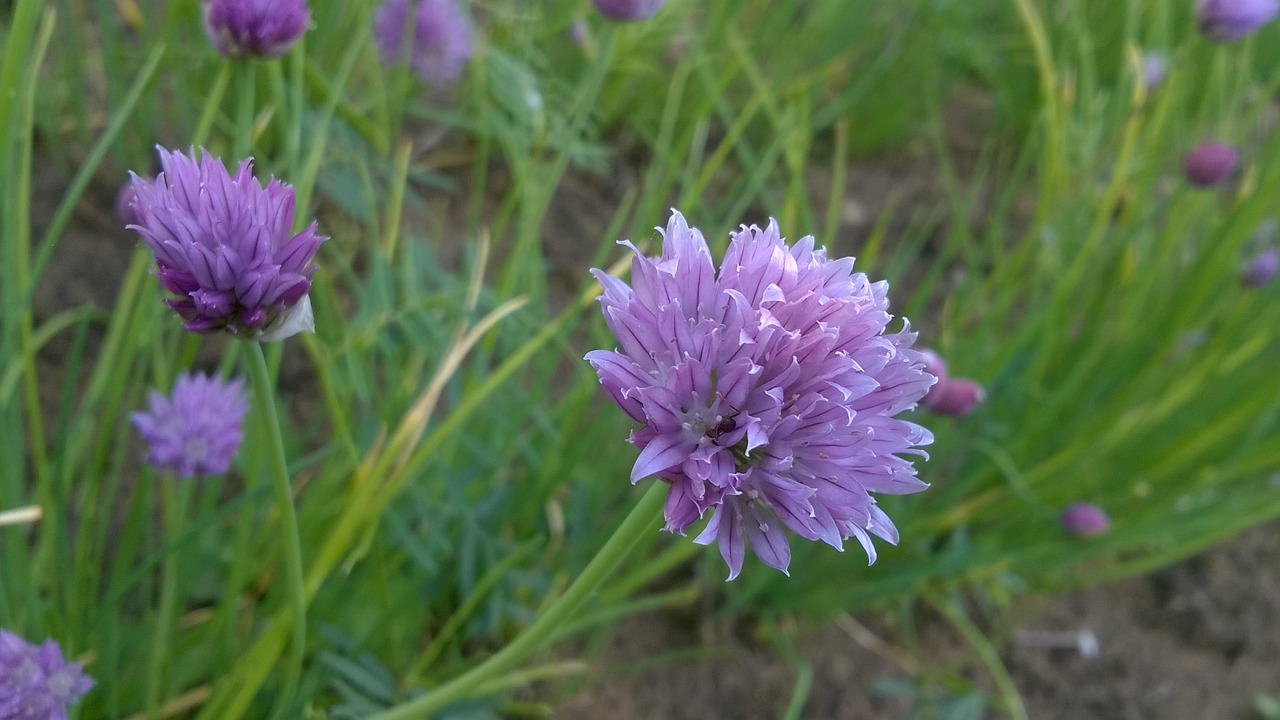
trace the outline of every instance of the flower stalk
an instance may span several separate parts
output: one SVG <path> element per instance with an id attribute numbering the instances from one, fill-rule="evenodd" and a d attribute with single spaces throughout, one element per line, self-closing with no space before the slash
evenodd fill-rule
<path id="1" fill-rule="evenodd" d="M 281 698 L 281 706 L 292 698 L 300 677 L 305 653 L 307 600 L 305 590 L 302 557 L 297 519 L 292 497 L 292 491 L 277 411 L 275 406 L 273 386 L 261 344 L 251 341 L 246 349 L 247 362 L 256 404 L 263 414 L 268 433 L 268 456 L 275 499 L 281 523 L 286 584 L 293 615 L 292 632 L 292 651 Z"/>
<path id="2" fill-rule="evenodd" d="M 618 528 L 569 588 L 515 640 L 480 665 L 420 697 L 392 708 L 376 716 L 373 720 L 406 720 L 426 717 L 450 704 L 468 697 L 481 686 L 509 672 L 542 646 L 549 637 L 575 614 L 583 603 L 626 557 L 643 534 L 651 531 L 659 519 L 667 488 L 665 483 L 655 481 Z"/>

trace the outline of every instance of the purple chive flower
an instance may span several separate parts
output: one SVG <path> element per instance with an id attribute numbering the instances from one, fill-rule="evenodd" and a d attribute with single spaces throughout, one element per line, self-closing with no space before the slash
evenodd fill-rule
<path id="1" fill-rule="evenodd" d="M 1241 281 L 1246 287 L 1258 289 L 1267 285 L 1280 270 L 1280 249 L 1273 246 L 1263 250 L 1248 261 L 1242 270 Z"/>
<path id="2" fill-rule="evenodd" d="M 1192 184 L 1199 187 L 1210 187 L 1227 179 L 1237 170 L 1239 163 L 1239 153 L 1232 145 L 1215 141 L 1205 141 L 1190 152 L 1185 159 L 1184 167 L 1187 179 Z"/>
<path id="3" fill-rule="evenodd" d="M 242 423 L 248 409 L 242 379 L 225 382 L 212 376 L 185 373 L 177 379 L 170 397 L 152 390 L 148 412 L 133 412 L 131 420 L 149 447 L 146 457 L 147 462 L 157 469 L 171 472 L 185 478 L 200 474 L 220 474 L 226 472 L 235 456 L 243 439 Z"/>
<path id="4" fill-rule="evenodd" d="M 914 447 L 933 442 L 928 429 L 893 416 L 915 405 L 935 380 L 924 371 L 921 353 L 910 349 L 915 336 L 907 327 L 889 335 L 887 284 L 853 272 L 852 258 L 829 259 L 809 236 L 788 247 L 773 220 L 765 229 L 743 226 L 735 233 L 718 272 L 701 233 L 675 211 L 665 230 L 661 257 L 646 258 L 633 245 L 632 286 L 599 270 L 592 270 L 604 289 L 600 299 L 607 324 L 622 346 L 619 351 L 597 350 L 587 355 L 609 397 L 641 426 L 629 439 L 642 450 L 631 472 L 632 483 L 653 474 L 670 485 L 665 506 L 666 530 L 681 533 L 710 510 L 713 514 L 695 543 L 717 542 L 732 579 L 741 571 L 747 544 L 764 563 L 786 572 L 791 558 L 786 529 L 808 540 L 820 540 L 842 550 L 844 538 L 856 537 L 874 563 L 873 535 L 896 544 L 897 530 L 870 493 L 904 494 L 926 489 L 902 454 L 925 455 Z"/>
<path id="5" fill-rule="evenodd" d="M 384 0 L 377 10 L 373 19 L 374 37 L 384 61 L 391 65 L 409 63 L 416 74 L 426 82 L 436 85 L 446 85 L 458 79 L 472 52 L 471 32 L 466 14 L 456 0 L 412 0 L 415 16 L 409 17 L 411 0 Z"/>
<path id="6" fill-rule="evenodd" d="M 600 13 L 610 19 L 620 21 L 633 21 L 647 19 L 653 16 L 662 7 L 664 0 L 592 0 L 593 4 Z"/>
<path id="7" fill-rule="evenodd" d="M 209 0 L 205 3 L 204 22 L 206 34 L 221 54 L 228 57 L 278 57 L 284 55 L 306 30 L 311 18 L 305 0 Z"/>
<path id="8" fill-rule="evenodd" d="M 981 386 L 973 380 L 962 378 L 949 378 L 939 375 L 939 381 L 928 392 L 921 402 L 921 406 L 940 414 L 961 417 L 966 415 L 985 399 L 985 394 Z"/>
<path id="9" fill-rule="evenodd" d="M 1280 0 L 1197 0 L 1195 7 L 1196 23 L 1200 30 L 1209 40 L 1217 42 L 1227 42 L 1240 39 L 1248 35 L 1261 26 L 1275 18 L 1280 9 Z"/>
<path id="10" fill-rule="evenodd" d="M 59 645 L 50 639 L 39 645 L 33 645 L 17 635 L 0 629 L 0 720 L 65 720 L 67 716 L 66 708 L 90 690 L 96 683 L 84 673 L 81 663 L 66 660 Z"/>
<path id="11" fill-rule="evenodd" d="M 1086 502 L 1076 502 L 1067 506 L 1060 515 L 1060 524 L 1064 533 L 1072 537 L 1088 537 L 1102 534 L 1109 529 L 1110 522 L 1106 513 L 1099 506 Z"/>
<path id="12" fill-rule="evenodd" d="M 138 231 L 154 253 L 161 285 L 179 297 L 166 301 L 185 321 L 188 331 L 206 333 L 223 331 L 257 340 L 278 340 L 315 328 L 308 294 L 314 269 L 311 260 L 325 237 L 317 234 L 315 223 L 293 235 L 295 192 L 292 186 L 273 178 L 265 188 L 252 176 L 252 159 L 243 160 L 232 176 L 220 160 L 201 150 L 201 158 L 159 148 L 163 171 L 152 181 L 133 174 L 135 224 L 127 226 Z"/>

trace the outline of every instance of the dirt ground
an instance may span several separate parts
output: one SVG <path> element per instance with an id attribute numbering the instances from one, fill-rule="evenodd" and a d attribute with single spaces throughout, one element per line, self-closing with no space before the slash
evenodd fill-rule
<path id="1" fill-rule="evenodd" d="M 1258 694 L 1280 694 L 1280 565 L 1280 523 L 1257 528 L 1222 546 L 1152 574 L 1056 596 L 1022 598 L 989 628 L 1031 719 L 1119 720 L 1263 720 L 1254 708 Z M 719 638 L 707 645 L 679 616 L 649 615 L 626 621 L 594 665 L 586 688 L 560 704 L 555 716 L 561 720 L 642 720 L 770 719 L 780 717 L 794 689 L 797 671 L 772 648 L 736 638 Z M 877 692 L 886 682 L 924 676 L 954 695 L 967 684 L 987 692 L 990 702 L 981 717 L 1005 717 L 992 691 L 994 683 L 960 635 L 936 615 L 918 614 L 919 651 L 908 654 L 893 628 L 879 614 L 836 623 L 807 634 L 796 649 L 813 668 L 813 683 L 801 717 L 822 720 L 901 718 L 916 710 L 920 717 L 948 717 L 928 712 L 915 695 Z M 1054 633 L 1096 639 L 1096 656 L 1085 656 L 1078 647 L 1045 647 Z"/>

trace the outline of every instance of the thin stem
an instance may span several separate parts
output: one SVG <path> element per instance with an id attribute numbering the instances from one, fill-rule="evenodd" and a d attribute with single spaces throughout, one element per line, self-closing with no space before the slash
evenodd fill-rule
<path id="1" fill-rule="evenodd" d="M 577 612 L 582 604 L 627 555 L 644 532 L 651 532 L 665 498 L 666 484 L 654 480 L 649 489 L 614 533 L 569 588 L 515 640 L 483 663 L 423 696 L 389 709 L 384 713 L 374 716 L 374 720 L 406 720 L 426 717 L 452 703 L 469 697 L 482 686 L 508 673 L 543 645 L 548 638 Z"/>
<path id="2" fill-rule="evenodd" d="M 286 581 L 294 616 L 292 626 L 292 655 L 287 672 L 284 689 L 277 704 L 278 711 L 286 707 L 291 701 L 300 677 L 305 653 L 306 635 L 306 599 L 302 557 L 297 519 L 292 499 L 292 493 L 280 426 L 275 405 L 273 387 L 263 350 L 258 342 L 249 342 L 245 353 L 259 411 L 263 413 L 270 443 L 269 456 L 274 493 L 281 520 Z"/>
<path id="3" fill-rule="evenodd" d="M 147 686 L 146 705 L 146 717 L 150 719 L 161 717 L 161 698 L 165 689 L 164 685 L 166 661 L 169 657 L 170 636 L 177 604 L 178 580 L 183 564 L 174 545 L 185 527 L 194 481 L 178 481 L 173 478 L 161 478 L 161 489 L 167 522 L 166 534 L 169 547 L 164 561 L 160 605 L 153 639 Z M 155 476 L 148 472 L 143 482 L 151 482 Z"/>
<path id="4" fill-rule="evenodd" d="M 236 119 L 235 132 L 232 156 L 237 162 L 251 154 L 256 96 L 256 61 L 249 59 L 234 59 L 227 62 L 236 64 L 234 70 L 236 74 L 236 89 L 239 93 Z"/>
<path id="5" fill-rule="evenodd" d="M 968 617 L 955 601 L 946 598 L 936 591 L 926 591 L 925 596 L 926 600 L 948 619 L 970 644 L 974 651 L 990 673 L 997 687 L 998 693 L 1010 718 L 1014 720 L 1028 720 L 1027 712 L 1015 684 L 1001 660 L 997 651 L 983 633 Z"/>

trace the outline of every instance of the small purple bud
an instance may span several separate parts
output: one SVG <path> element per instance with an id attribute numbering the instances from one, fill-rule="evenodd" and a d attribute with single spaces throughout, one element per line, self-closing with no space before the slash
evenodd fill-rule
<path id="1" fill-rule="evenodd" d="M 594 5 L 599 12 L 610 19 L 620 21 L 632 21 L 648 19 L 658 12 L 663 4 L 663 0 L 592 0 Z"/>
<path id="2" fill-rule="evenodd" d="M 1237 170 L 1240 160 L 1238 151 L 1231 145 L 1215 141 L 1207 141 L 1202 143 L 1187 155 L 1184 166 L 1188 181 L 1193 185 L 1200 187 L 1209 187 L 1220 183 L 1227 179 Z"/>
<path id="3" fill-rule="evenodd" d="M 978 383 L 969 379 L 950 379 L 940 378 L 939 382 L 933 386 L 922 400 L 921 405 L 939 414 L 962 417 L 968 414 L 985 399 L 984 391 Z"/>
<path id="4" fill-rule="evenodd" d="M 924 364 L 924 368 L 926 372 L 936 377 L 939 384 L 947 380 L 948 375 L 945 361 L 936 353 L 930 349 L 924 349 L 920 351 L 921 359 Z"/>
<path id="5" fill-rule="evenodd" d="M 1157 51 L 1152 51 L 1144 54 L 1142 64 L 1142 77 L 1145 89 L 1150 92 L 1160 85 L 1166 77 L 1168 70 L 1168 59 L 1164 53 Z"/>
<path id="6" fill-rule="evenodd" d="M 1076 502 L 1067 506 L 1060 515 L 1060 524 L 1064 533 L 1072 537 L 1082 538 L 1100 535 L 1109 529 L 1110 522 L 1106 513 L 1099 506 L 1086 502 Z"/>
<path id="7" fill-rule="evenodd" d="M 569 36 L 572 42 L 578 46 L 582 46 L 587 42 L 588 36 L 587 23 L 581 18 L 577 18 L 571 25 L 568 31 Z"/>
<path id="8" fill-rule="evenodd" d="M 1246 263 L 1242 271 L 1241 278 L 1242 284 L 1250 288 L 1258 289 L 1267 285 L 1280 269 L 1280 248 L 1272 246 L 1263 250 Z"/>
<path id="9" fill-rule="evenodd" d="M 1275 18 L 1280 9 L 1280 0 L 1197 0 L 1195 8 L 1196 22 L 1200 30 L 1209 40 L 1217 42 L 1228 42 L 1240 39 L 1248 35 L 1261 26 Z"/>
<path id="10" fill-rule="evenodd" d="M 208 0 L 205 5 L 204 22 L 207 35 L 221 54 L 228 57 L 252 57 L 270 58 L 283 56 L 306 30 L 311 18 L 305 0 Z"/>

